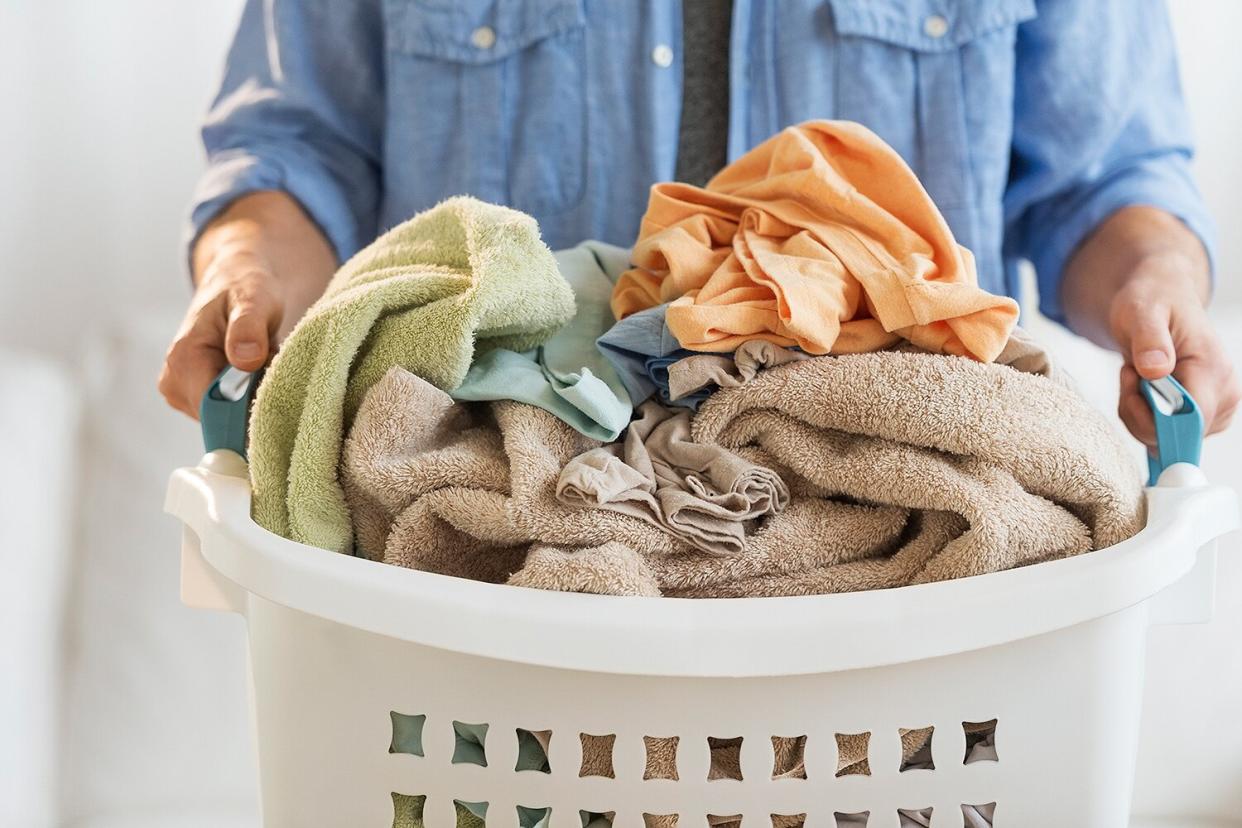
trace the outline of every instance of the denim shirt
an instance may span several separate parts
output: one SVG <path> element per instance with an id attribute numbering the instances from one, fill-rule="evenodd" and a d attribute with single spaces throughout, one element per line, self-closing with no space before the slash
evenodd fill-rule
<path id="1" fill-rule="evenodd" d="M 297 198 L 344 259 L 381 231 L 450 195 L 465 193 L 532 213 L 551 247 L 566 248 L 588 237 L 626 246 L 633 244 L 650 185 L 674 176 L 681 104 L 681 3 L 654 0 L 248 0 L 228 59 L 223 85 L 202 129 L 210 163 L 192 207 L 192 235 L 239 194 L 278 188 Z M 1019 259 L 1035 263 L 1044 313 L 1059 319 L 1058 286 L 1064 265 L 1080 241 L 1114 210 L 1132 203 L 1158 206 L 1179 217 L 1210 246 L 1211 226 L 1189 171 L 1191 142 L 1166 9 L 1157 0 L 735 0 L 732 25 L 728 154 L 730 161 L 784 127 L 812 118 L 851 119 L 872 128 L 907 160 L 944 213 L 959 241 L 974 251 L 983 288 L 1016 296 Z"/>

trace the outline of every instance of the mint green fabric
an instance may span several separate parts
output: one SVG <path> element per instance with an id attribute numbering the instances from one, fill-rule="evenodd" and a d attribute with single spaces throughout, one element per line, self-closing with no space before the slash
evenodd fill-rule
<path id="1" fill-rule="evenodd" d="M 633 409 L 630 396 L 616 370 L 595 343 L 614 323 L 609 303 L 615 280 L 628 265 L 628 250 L 588 240 L 577 247 L 555 253 L 559 269 L 574 291 L 576 316 L 538 349 L 524 352 L 496 348 L 480 358 L 471 367 L 461 385 L 449 392 L 455 399 L 475 401 L 516 400 L 545 409 L 585 435 L 606 442 L 614 441 L 629 422 Z"/>
<path id="2" fill-rule="evenodd" d="M 337 474 L 343 438 L 366 391 L 391 368 L 398 365 L 447 391 L 460 385 L 475 358 L 494 349 L 529 350 L 541 345 L 574 316 L 574 297 L 533 217 L 464 196 L 448 200 L 393 228 L 349 260 L 333 278 L 326 291 L 284 342 L 258 390 L 251 421 L 249 454 L 254 518 L 263 528 L 300 542 L 339 552 L 350 551 L 352 540 L 349 514 Z"/>

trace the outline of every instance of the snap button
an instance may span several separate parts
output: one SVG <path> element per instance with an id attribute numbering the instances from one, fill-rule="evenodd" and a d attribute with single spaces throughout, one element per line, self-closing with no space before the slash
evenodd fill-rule
<path id="1" fill-rule="evenodd" d="M 482 26 L 475 29 L 471 35 L 471 42 L 476 48 L 484 50 L 489 49 L 496 43 L 496 33 L 490 26 Z"/>
<path id="2" fill-rule="evenodd" d="M 651 58 L 654 64 L 661 68 L 667 68 L 672 65 L 674 57 L 673 49 L 668 44 L 659 44 L 653 50 L 651 54 Z"/>
<path id="3" fill-rule="evenodd" d="M 941 38 L 948 32 L 949 24 L 946 18 L 940 15 L 931 15 L 926 18 L 924 22 L 923 28 L 926 35 L 933 38 Z"/>

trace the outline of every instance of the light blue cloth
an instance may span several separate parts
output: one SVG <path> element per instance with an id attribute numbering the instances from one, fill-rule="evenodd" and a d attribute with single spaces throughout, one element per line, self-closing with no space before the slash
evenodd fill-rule
<path id="1" fill-rule="evenodd" d="M 417 2 L 410 0 L 247 0 L 220 91 L 203 128 L 210 163 L 194 200 L 191 233 L 245 191 L 280 188 L 296 196 L 344 258 L 385 229 L 454 194 L 465 193 L 532 213 L 554 250 L 591 238 L 632 245 L 651 184 L 674 177 L 682 94 L 681 3 L 560 0 Z M 1129 203 L 1158 206 L 1180 217 L 1210 245 L 1210 223 L 1189 171 L 1191 141 L 1167 14 L 1160 0 L 735 0 L 732 19 L 728 153 L 730 161 L 784 127 L 815 117 L 857 120 L 876 132 L 907 160 L 942 210 L 957 237 L 976 257 L 982 288 L 1016 296 L 1019 259 L 1030 258 L 1037 267 L 1043 311 L 1062 319 L 1058 290 L 1063 267 L 1076 246 L 1104 217 Z"/>
<path id="2" fill-rule="evenodd" d="M 536 351 L 521 353 L 503 349 L 491 350 L 471 366 L 461 386 L 449 392 L 454 399 L 476 401 L 515 399 L 547 410 L 587 436 L 607 442 L 613 442 L 630 421 L 634 409 L 622 379 L 594 342 L 614 321 L 609 304 L 612 287 L 628 260 L 628 251 L 598 242 L 585 242 L 580 246 L 555 253 L 560 270 L 573 289 L 577 309 L 574 318 Z"/>
<path id="3" fill-rule="evenodd" d="M 682 348 L 666 325 L 666 312 L 668 305 L 664 304 L 635 313 L 616 323 L 598 339 L 597 343 L 603 354 L 616 370 L 635 407 L 654 394 L 663 404 L 696 409 L 706 399 L 711 390 L 698 392 L 675 401 L 669 397 L 668 365 L 696 353 Z"/>

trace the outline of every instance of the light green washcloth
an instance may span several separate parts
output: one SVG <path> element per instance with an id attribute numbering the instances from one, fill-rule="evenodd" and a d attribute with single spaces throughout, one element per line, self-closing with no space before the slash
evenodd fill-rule
<path id="1" fill-rule="evenodd" d="M 573 289 L 577 306 L 574 318 L 537 350 L 521 353 L 507 349 L 495 349 L 474 362 L 461 385 L 450 392 L 453 398 L 472 401 L 515 400 L 545 409 L 585 435 L 606 442 L 614 441 L 629 423 L 634 408 L 622 381 L 595 341 L 615 323 L 609 303 L 615 281 L 628 266 L 629 250 L 588 240 L 577 247 L 555 253 L 560 270 Z"/>
<path id="2" fill-rule="evenodd" d="M 251 418 L 249 453 L 254 519 L 266 529 L 297 541 L 336 551 L 350 550 L 350 518 L 337 475 L 342 439 L 366 391 L 393 366 L 401 366 L 447 391 L 460 385 L 475 357 L 499 347 L 521 352 L 541 345 L 574 315 L 574 298 L 533 218 L 516 211 L 465 197 L 452 198 L 390 230 L 343 265 L 322 296 L 285 341 L 259 389 Z"/>

